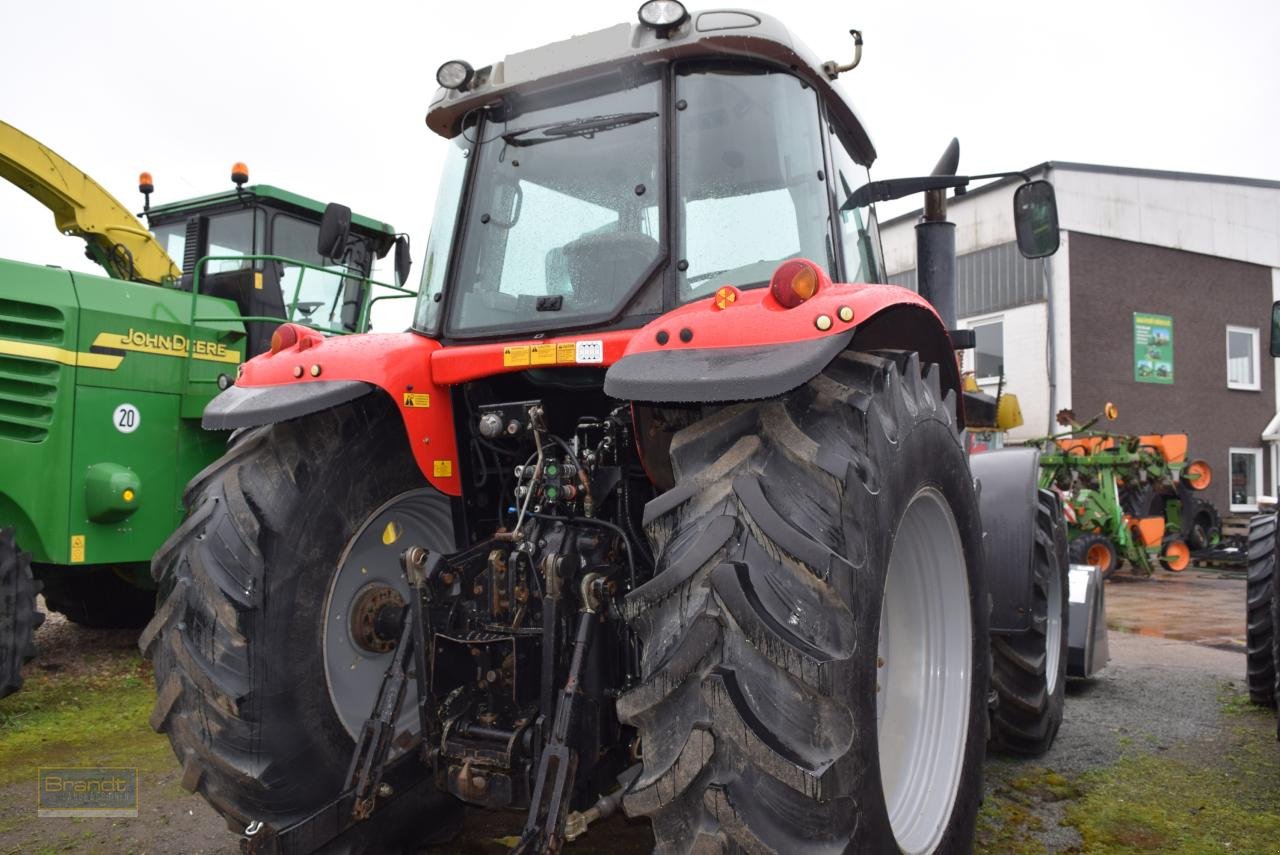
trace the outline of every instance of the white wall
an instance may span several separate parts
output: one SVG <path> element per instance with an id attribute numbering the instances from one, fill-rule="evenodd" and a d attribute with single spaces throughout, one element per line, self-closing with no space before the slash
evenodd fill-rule
<path id="1" fill-rule="evenodd" d="M 1025 424 L 1009 432 L 1008 439 L 1015 442 L 1049 433 L 1049 393 L 1045 354 L 1045 341 L 1047 322 L 1046 303 L 1038 303 L 989 314 L 959 319 L 958 323 L 963 328 L 969 328 L 981 322 L 999 319 L 1003 321 L 1003 335 L 1005 378 L 1005 390 L 1017 395 Z M 964 370 L 973 370 L 974 355 L 972 350 L 963 352 Z M 983 391 L 996 394 L 996 383 L 983 384 Z"/>

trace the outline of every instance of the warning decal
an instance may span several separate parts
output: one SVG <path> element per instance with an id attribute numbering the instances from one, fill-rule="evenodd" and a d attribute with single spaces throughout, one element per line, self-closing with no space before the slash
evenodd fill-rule
<path id="1" fill-rule="evenodd" d="M 504 367 L 517 366 L 526 366 L 530 364 L 530 347 L 527 345 L 520 345 L 516 346 L 508 346 L 503 348 L 503 363 Z"/>
<path id="2" fill-rule="evenodd" d="M 540 344 L 531 347 L 531 356 L 530 363 L 533 365 L 551 365 L 556 363 L 557 347 L 553 344 Z"/>
<path id="3" fill-rule="evenodd" d="M 406 392 L 403 396 L 403 406 L 415 408 L 430 408 L 430 395 L 426 393 L 414 393 Z"/>
<path id="4" fill-rule="evenodd" d="M 452 477 L 452 460 L 435 460 L 433 463 L 433 475 L 436 477 Z"/>

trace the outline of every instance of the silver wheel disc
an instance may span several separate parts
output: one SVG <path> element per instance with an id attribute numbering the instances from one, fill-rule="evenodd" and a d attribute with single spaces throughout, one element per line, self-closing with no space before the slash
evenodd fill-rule
<path id="1" fill-rule="evenodd" d="M 333 707 L 347 732 L 356 739 L 375 702 L 381 681 L 393 654 L 394 644 L 374 643 L 367 622 L 358 619 L 384 604 L 408 603 L 410 590 L 398 560 L 403 550 L 414 544 L 432 551 L 448 552 L 454 550 L 450 500 L 435 490 L 426 488 L 407 492 L 393 498 L 373 513 L 350 541 L 339 560 L 326 599 L 322 639 L 327 686 Z M 406 748 L 418 729 L 415 708 L 417 697 L 416 683 L 409 681 L 397 727 L 395 754 Z"/>
<path id="2" fill-rule="evenodd" d="M 886 576 L 877 659 L 877 735 L 881 780 L 891 827 L 899 848 L 910 855 L 934 851 L 940 843 L 951 815 L 962 776 L 972 688 L 972 625 L 966 563 L 959 531 L 949 506 L 938 491 L 927 487 L 912 498 L 895 535 Z"/>
<path id="3" fill-rule="evenodd" d="M 1046 587 L 1047 608 L 1046 633 L 1046 644 L 1047 694 L 1051 696 L 1055 693 L 1059 675 L 1059 667 L 1061 652 L 1062 614 L 1063 595 L 1061 575 L 1057 566 L 1049 567 L 1049 576 Z"/>

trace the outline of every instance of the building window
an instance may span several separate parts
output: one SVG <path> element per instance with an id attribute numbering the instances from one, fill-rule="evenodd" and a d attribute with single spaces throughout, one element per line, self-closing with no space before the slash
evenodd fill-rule
<path id="1" fill-rule="evenodd" d="M 970 324 L 976 338 L 973 360 L 974 378 L 979 382 L 996 382 L 1002 374 L 1004 361 L 1003 320 Z"/>
<path id="2" fill-rule="evenodd" d="M 1229 453 L 1230 469 L 1230 511 L 1258 511 L 1258 498 L 1261 488 L 1262 462 L 1262 450 L 1255 448 L 1230 448 Z"/>
<path id="3" fill-rule="evenodd" d="M 1226 331 L 1227 351 L 1227 382 L 1229 389 L 1260 390 L 1259 332 L 1257 328 L 1251 328 L 1228 326 Z"/>

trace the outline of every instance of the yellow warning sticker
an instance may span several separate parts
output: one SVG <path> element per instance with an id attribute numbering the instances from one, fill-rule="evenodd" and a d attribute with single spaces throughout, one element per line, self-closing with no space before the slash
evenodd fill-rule
<path id="1" fill-rule="evenodd" d="M 530 361 L 532 365 L 548 365 L 555 364 L 557 360 L 557 347 L 553 344 L 540 344 L 531 347 L 531 357 Z"/>
<path id="2" fill-rule="evenodd" d="M 433 475 L 436 477 L 452 477 L 452 460 L 435 460 L 433 463 Z"/>
<path id="3" fill-rule="evenodd" d="M 412 393 L 406 392 L 403 396 L 403 406 L 414 408 L 430 408 L 430 395 L 426 393 Z"/>
<path id="4" fill-rule="evenodd" d="M 263 273 L 260 271 L 255 271 L 253 279 L 255 290 L 263 290 L 264 284 Z"/>
<path id="5" fill-rule="evenodd" d="M 562 342 L 556 345 L 556 361 L 559 363 L 574 363 L 576 360 L 576 342 Z"/>
<path id="6" fill-rule="evenodd" d="M 516 346 L 508 346 L 503 348 L 503 363 L 504 367 L 515 366 L 526 366 L 530 364 L 530 347 L 527 345 L 520 345 Z"/>
<path id="7" fill-rule="evenodd" d="M 388 546 L 393 545 L 401 536 L 403 529 L 396 521 L 392 520 L 387 523 L 382 534 L 382 542 Z"/>
<path id="8" fill-rule="evenodd" d="M 70 539 L 70 559 L 71 563 L 83 563 L 86 559 L 86 539 L 85 535 L 72 535 Z"/>

